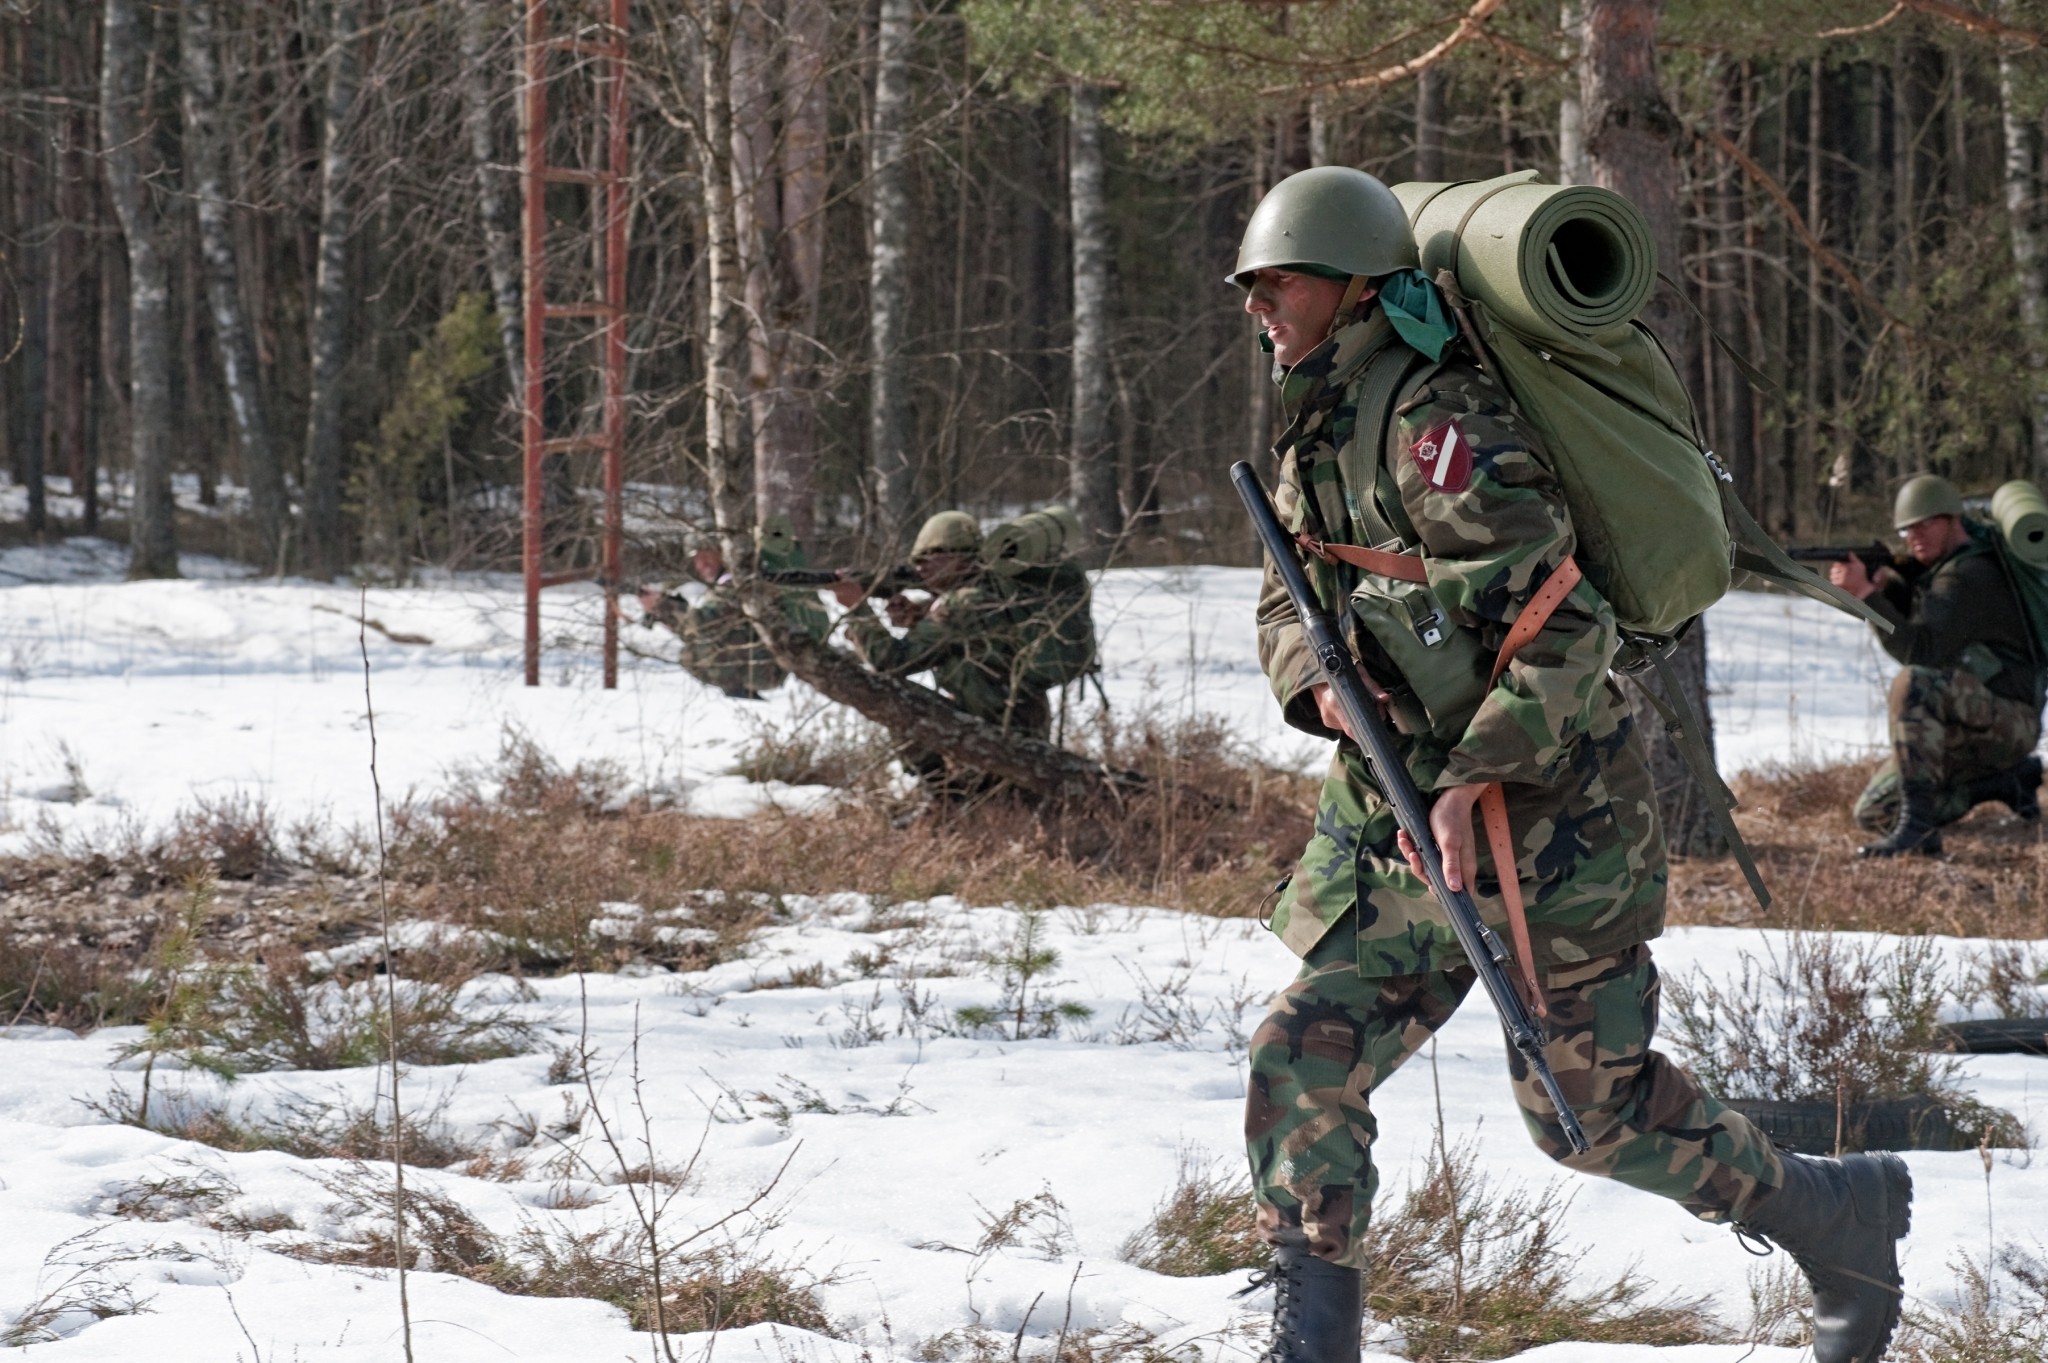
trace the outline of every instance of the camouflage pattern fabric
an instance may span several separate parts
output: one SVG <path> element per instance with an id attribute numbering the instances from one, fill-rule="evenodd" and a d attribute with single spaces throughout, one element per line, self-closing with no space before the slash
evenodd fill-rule
<path id="1" fill-rule="evenodd" d="M 1473 632 L 1490 659 L 1525 603 L 1576 546 L 1560 489 L 1501 388 L 1456 352 L 1405 396 L 1389 452 L 1391 480 L 1375 480 L 1381 452 L 1353 430 L 1378 430 L 1376 415 L 1358 412 L 1361 373 L 1382 346 L 1401 344 L 1378 312 L 1343 328 L 1286 374 L 1281 393 L 1292 422 L 1281 442 L 1281 482 L 1275 502 L 1290 526 L 1332 541 L 1384 547 L 1389 520 L 1375 504 L 1376 481 L 1396 499 L 1452 627 Z M 1398 747 L 1424 792 L 1475 782 L 1503 781 L 1539 968 L 1606 956 L 1659 934 L 1663 923 L 1667 860 L 1649 776 L 1624 699 L 1606 673 L 1618 642 L 1612 608 L 1585 582 L 1568 595 L 1459 732 L 1401 735 Z M 1352 744 L 1342 743 L 1322 791 L 1313 838 L 1273 913 L 1272 928 L 1299 955 L 1306 955 L 1344 915 L 1356 909 L 1355 967 L 1369 978 L 1429 975 L 1463 960 L 1442 909 L 1395 852 L 1393 817 Z M 1261 659 L 1290 724 L 1328 739 L 1309 692 L 1321 675 L 1288 597 L 1269 565 L 1258 613 Z M 1498 879 L 1482 840 L 1476 898 L 1489 921 L 1503 920 Z M 1340 571 L 1313 561 L 1311 577 L 1326 605 L 1345 609 L 1351 584 Z M 1368 668 L 1390 687 L 1399 683 L 1374 656 L 1369 637 L 1360 641 Z"/>
<path id="2" fill-rule="evenodd" d="M 1892 756 L 1877 770 L 1855 804 L 1854 817 L 1859 826 L 1876 832 L 1891 828 L 1896 819 L 1902 782 L 1923 783 L 1934 791 L 1933 815 L 1938 825 L 1954 822 L 1969 813 L 1972 804 L 1965 788 L 1971 780 L 2006 769 L 2032 753 L 2042 737 L 2040 712 L 2032 700 L 2014 700 L 1995 694 L 1976 672 L 1908 665 L 1894 677 L 1887 699 Z"/>
<path id="3" fill-rule="evenodd" d="M 649 619 L 669 627 L 681 641 L 679 663 L 691 676 L 735 698 L 755 698 L 785 681 L 788 676 L 748 621 L 729 581 L 714 585 L 694 607 L 673 596 L 664 597 Z M 812 589 L 794 589 L 778 594 L 787 619 L 815 639 L 823 640 L 831 624 Z"/>
<path id="4" fill-rule="evenodd" d="M 1245 1128 L 1263 1236 L 1299 1228 L 1313 1253 L 1343 1265 L 1363 1268 L 1367 1229 L 1378 1176 L 1370 1154 L 1378 1133 L 1369 1095 L 1440 1029 L 1475 983 L 1469 964 L 1417 974 L 1366 976 L 1357 971 L 1349 919 L 1315 948 L 1252 1037 Z M 1592 1146 L 1585 1155 L 1570 1155 L 1544 1094 L 1512 1048 L 1507 1048 L 1515 1097 L 1532 1137 L 1544 1152 L 1575 1171 L 1609 1178 L 1677 1202 L 1706 1221 L 1740 1219 L 1755 1198 L 1782 1184 L 1782 1165 L 1768 1141 L 1747 1119 L 1705 1094 L 1687 1072 L 1650 1047 L 1658 1017 L 1659 979 L 1647 947 L 1639 945 L 1548 972 L 1543 982 L 1548 1009 L 1545 1054 Z"/>
<path id="5" fill-rule="evenodd" d="M 1033 611 L 1002 581 L 984 573 L 971 582 L 941 594 L 901 639 L 891 634 L 867 603 L 846 615 L 846 632 L 857 653 L 870 667 L 891 676 L 907 676 L 930 670 L 939 689 L 962 711 L 1006 730 L 1042 736 L 1050 732 L 1050 707 L 1045 688 L 1026 685 L 1021 661 L 1032 638 Z"/>

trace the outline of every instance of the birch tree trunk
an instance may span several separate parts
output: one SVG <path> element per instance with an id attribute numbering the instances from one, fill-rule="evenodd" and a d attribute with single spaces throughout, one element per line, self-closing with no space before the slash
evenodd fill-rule
<path id="1" fill-rule="evenodd" d="M 250 508 L 267 566 L 282 567 L 288 516 L 282 461 L 270 425 L 254 343 L 244 310 L 242 272 L 235 248 L 229 214 L 231 173 L 219 112 L 221 93 L 216 57 L 213 0 L 184 0 L 180 30 L 180 51 L 184 121 L 183 146 L 198 221 L 205 290 L 250 497 Z"/>
<path id="2" fill-rule="evenodd" d="M 909 64 L 911 53 L 913 0 L 880 0 L 872 120 L 868 149 L 869 221 L 870 453 L 875 506 L 884 534 L 900 538 L 916 508 L 916 470 L 911 448 L 914 434 L 904 347 L 909 319 L 909 250 L 910 216 L 905 132 L 909 115 Z"/>
<path id="3" fill-rule="evenodd" d="M 1093 561 L 1104 561 L 1122 532 L 1118 471 L 1110 429 L 1112 378 L 1107 350 L 1110 300 L 1109 257 L 1110 251 L 1102 120 L 1103 92 L 1099 87 L 1078 83 L 1070 90 L 1069 200 L 1072 259 L 1073 328 L 1069 462 L 1070 495 Z"/>
<path id="4" fill-rule="evenodd" d="M 746 342 L 734 187 L 732 66 L 734 42 L 734 0 L 710 0 L 704 7 L 701 50 L 702 74 L 701 160 L 706 251 L 705 442 L 713 514 L 727 564 L 737 576 L 751 573 L 754 560 L 753 520 L 745 454 L 740 428 L 739 361 Z"/>
<path id="5" fill-rule="evenodd" d="M 2004 144 L 2004 191 L 2014 264 L 2019 290 L 2020 319 L 2026 345 L 2032 470 L 2035 480 L 2048 479 L 2048 339 L 2044 339 L 2044 325 L 2048 325 L 2048 290 L 2037 223 L 2038 173 L 2033 124 L 2016 106 L 2016 71 L 2011 50 L 2001 45 L 1998 58 L 1998 76 Z"/>
<path id="6" fill-rule="evenodd" d="M 144 97 L 148 36 L 141 26 L 137 0 L 105 0 L 99 97 L 102 152 L 110 194 L 124 236 L 130 281 L 128 329 L 130 448 L 134 489 L 130 518 L 130 578 L 161 578 L 178 576 L 170 474 L 172 349 L 171 282 L 165 229 L 146 178 L 160 169 L 148 149 L 154 133 L 148 109 L 136 107 Z"/>
<path id="7" fill-rule="evenodd" d="M 464 0 L 460 23 L 461 85 L 465 134 L 476 179 L 476 201 L 486 247 L 486 261 L 511 395 L 523 393 L 523 329 L 521 252 L 514 211 L 508 197 L 506 171 L 498 164 L 492 111 L 494 38 L 506 32 L 504 6 L 497 0 Z"/>
<path id="8" fill-rule="evenodd" d="M 342 452 L 340 422 L 342 372 L 347 360 L 348 320 L 348 238 L 352 222 L 350 183 L 352 168 L 347 136 L 358 91 L 358 0 L 332 0 L 322 138 L 321 197 L 314 304 L 309 343 L 311 377 L 305 449 L 306 568 L 311 575 L 330 580 L 344 565 L 341 518 Z"/>
<path id="9" fill-rule="evenodd" d="M 1662 269 L 1680 274 L 1683 229 L 1680 169 L 1675 150 L 1680 124 L 1660 94 L 1656 45 L 1662 0 L 1584 0 L 1584 38 L 1580 66 L 1587 149 L 1593 182 L 1621 193 L 1644 211 Z M 1638 698 L 1633 700 L 1638 729 L 1644 738 L 1668 843 L 1680 855 L 1716 855 L 1727 851 L 1705 797 L 1651 706 Z M 1669 672 L 1702 725 L 1701 739 L 1710 753 L 1714 744 L 1707 692 L 1705 620 L 1700 620 L 1670 660 Z M 1692 353 L 1697 339 L 1681 301 L 1667 289 L 1655 294 L 1643 318 L 1672 354 L 1681 375 L 1697 372 Z"/>
<path id="10" fill-rule="evenodd" d="M 1583 107 L 1577 86 L 1579 78 L 1576 65 L 1583 38 L 1583 15 L 1580 0 L 1566 0 L 1560 7 L 1560 27 L 1563 38 L 1564 58 L 1572 64 L 1567 76 L 1567 87 L 1560 97 L 1558 118 L 1559 156 L 1559 185 L 1591 184 L 1591 170 L 1585 146 Z"/>

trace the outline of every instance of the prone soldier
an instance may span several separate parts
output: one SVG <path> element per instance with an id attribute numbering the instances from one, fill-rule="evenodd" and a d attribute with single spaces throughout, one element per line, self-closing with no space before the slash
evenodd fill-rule
<path id="1" fill-rule="evenodd" d="M 1903 1296 L 1895 1243 L 1907 1230 L 1912 1181 L 1894 1155 L 1812 1159 L 1778 1151 L 1761 1131 L 1653 1048 L 1660 980 L 1647 943 L 1662 931 L 1668 869 L 1651 781 L 1629 709 L 1607 673 L 1620 641 L 1613 607 L 1566 568 L 1579 548 L 1557 478 L 1507 393 L 1468 353 L 1418 263 L 1407 213 L 1381 182 L 1349 167 L 1319 167 L 1281 180 L 1252 214 L 1232 277 L 1273 354 L 1285 418 L 1277 506 L 1284 523 L 1334 555 L 1308 567 L 1324 609 L 1360 623 L 1356 593 L 1399 581 L 1359 575 L 1420 568 L 1436 602 L 1432 643 L 1461 648 L 1480 679 L 1514 633 L 1528 636 L 1462 719 L 1414 725 L 1396 741 L 1419 788 L 1435 795 L 1429 819 L 1451 889 L 1472 889 L 1490 923 L 1504 919 L 1503 876 L 1525 892 L 1545 1056 L 1591 1146 L 1575 1155 L 1530 1067 L 1510 1068 L 1516 1100 L 1538 1147 L 1570 1168 L 1619 1181 L 1789 1250 L 1814 1287 L 1817 1363 L 1875 1363 L 1896 1325 Z M 1269 1363 L 1357 1363 L 1366 1236 L 1377 1181 L 1372 1091 L 1428 1042 L 1471 989 L 1476 978 L 1335 703 L 1288 594 L 1270 568 L 1258 610 L 1261 659 L 1288 723 L 1338 743 L 1306 851 L 1273 911 L 1270 926 L 1303 963 L 1252 1037 L 1245 1129 L 1262 1237 L 1274 1248 L 1275 1321 Z M 1494 782 L 1503 786 L 1513 865 L 1497 865 L 1474 833 L 1473 809 Z M 1361 632 L 1355 646 L 1384 685 L 1409 684 L 1394 708 L 1441 701 L 1425 677 L 1396 677 L 1387 651 Z"/>
<path id="2" fill-rule="evenodd" d="M 788 677 L 745 614 L 717 543 L 705 541 L 696 548 L 691 557 L 691 574 L 708 589 L 694 606 L 680 594 L 645 584 L 638 591 L 645 626 L 663 625 L 681 640 L 679 663 L 688 674 L 736 699 L 757 699 Z M 803 555 L 792 534 L 786 517 L 772 516 L 761 526 L 758 538 L 760 564 L 764 572 L 801 567 Z M 791 623 L 815 639 L 825 639 L 830 623 L 813 589 L 793 588 L 777 593 L 785 615 Z"/>
<path id="3" fill-rule="evenodd" d="M 1894 625 L 1878 642 L 1902 666 L 1887 694 L 1891 753 L 1853 807 L 1858 826 L 1886 836 L 1859 849 L 1863 857 L 1940 853 L 1942 828 L 1985 801 L 2000 800 L 2022 819 L 2038 819 L 2042 761 L 2034 752 L 2041 738 L 2042 685 L 2025 615 L 1990 536 L 1998 531 L 1971 532 L 1957 488 L 1939 476 L 1921 474 L 1903 485 L 1896 498 L 1893 522 L 1907 544 L 1906 560 L 1871 574 L 1863 558 L 1851 557 L 1830 565 L 1831 581 L 1861 598 Z"/>

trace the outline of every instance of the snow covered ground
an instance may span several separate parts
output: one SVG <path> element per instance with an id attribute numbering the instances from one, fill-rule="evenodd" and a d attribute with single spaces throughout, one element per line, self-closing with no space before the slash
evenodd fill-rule
<path id="1" fill-rule="evenodd" d="M 947 1036 L 934 1022 L 1001 994 L 981 956 L 1014 938 L 1014 910 L 943 902 L 886 906 L 843 895 L 799 902 L 744 958 L 701 972 L 540 981 L 524 1002 L 501 980 L 477 988 L 594 1049 L 604 1109 L 664 1165 L 698 1156 L 695 1178 L 666 1211 L 671 1227 L 705 1225 L 773 1184 L 760 1250 L 830 1281 L 820 1294 L 843 1339 L 771 1327 L 678 1341 L 691 1359 L 845 1362 L 913 1357 L 930 1340 L 975 1325 L 1047 1350 L 1062 1331 L 1139 1327 L 1206 1360 L 1246 1358 L 1266 1298 L 1231 1299 L 1244 1280 L 1159 1277 L 1118 1258 L 1189 1160 L 1233 1166 L 1243 1087 L 1242 1037 L 1293 962 L 1255 923 L 1104 904 L 1056 909 L 1043 922 L 1061 956 L 1045 995 L 1091 1010 L 1054 1040 Z M 260 794 L 278 818 L 368 819 L 372 806 L 356 589 L 239 578 L 225 565 L 190 562 L 186 582 L 122 584 L 114 549 L 76 541 L 61 549 L 0 554 L 0 845 L 23 846 L 40 822 L 82 834 L 162 820 L 197 796 Z M 391 1359 L 399 1356 L 396 1285 L 386 1277 L 291 1259 L 188 1218 L 150 1224 L 108 1214 L 120 1192 L 148 1179 L 202 1178 L 244 1216 L 288 1215 L 303 1238 L 347 1229 L 319 1181 L 343 1166 L 270 1154 L 229 1155 L 100 1121 L 83 1103 L 137 1082 L 133 1061 L 109 1070 L 130 1029 L 85 1037 L 16 1031 L 0 1053 L 0 1328 L 68 1281 L 131 1292 L 143 1314 L 61 1316 L 31 1359 Z M 626 659 L 617 691 L 597 687 L 595 595 L 569 588 L 548 595 L 546 686 L 520 686 L 516 583 L 469 578 L 368 594 L 365 613 L 407 644 L 372 629 L 367 641 L 384 791 L 429 790 L 517 728 L 560 761 L 610 759 L 640 785 L 715 814 L 820 798 L 820 792 L 753 787 L 725 771 L 758 728 L 818 722 L 818 706 L 793 686 L 759 704 L 726 701 L 656 659 Z M 1734 596 L 1712 618 L 1714 713 L 1726 768 L 1870 751 L 1881 735 L 1881 658 L 1855 624 L 1783 597 Z M 1277 724 L 1252 649 L 1250 571 L 1211 568 L 1110 573 L 1097 597 L 1112 704 L 1172 714 L 1211 710 L 1306 768 L 1322 755 Z M 631 1219 L 622 1189 L 544 1169 L 556 1143 L 515 1146 L 581 1100 L 542 1047 L 534 1055 L 406 1073 L 409 1108 L 445 1103 L 446 1120 L 528 1158 L 528 1176 L 504 1183 L 439 1172 L 413 1175 L 503 1235 L 529 1224 L 590 1229 Z M 1538 1189 L 1557 1175 L 1521 1132 L 1490 1015 L 1474 1003 L 1377 1100 L 1389 1200 L 1421 1166 L 1439 1097 L 1451 1131 L 1473 1134 L 1489 1177 Z M 1660 1289 L 1707 1298 L 1740 1327 L 1756 1263 L 1731 1237 L 1655 1200 L 1596 1180 L 1573 1180 L 1565 1229 L 1591 1286 L 1632 1265 Z M 447 1275 L 411 1278 L 416 1357 L 426 1361 L 656 1358 L 616 1310 L 590 1301 L 510 1297 Z M 1906 1271 L 1914 1291 L 1940 1299 L 1956 1255 L 2048 1238 L 2048 1172 L 2026 1154 L 1910 1154 L 1919 1191 Z M 304 1098 L 367 1102 L 377 1076 L 348 1072 L 251 1075 L 224 1092 L 237 1109 L 262 1115 Z M 2048 1132 L 2048 1060 L 1984 1056 L 1968 1062 L 1973 1091 Z M 1658 943 L 1665 973 L 1730 976 L 1772 933 L 1689 928 Z M 1525 1358 L 1706 1363 L 1799 1358 L 1793 1349 L 1552 1345 Z M 1015 1244 L 975 1252 L 990 1219 L 1022 1203 L 1030 1213 Z M 221 1092 L 213 1078 L 185 1073 L 168 1082 L 187 1101 Z"/>

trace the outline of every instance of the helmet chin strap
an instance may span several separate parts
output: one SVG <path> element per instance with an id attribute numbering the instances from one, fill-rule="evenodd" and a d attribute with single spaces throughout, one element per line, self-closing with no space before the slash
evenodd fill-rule
<path id="1" fill-rule="evenodd" d="M 1369 287 L 1368 276 L 1353 274 L 1350 278 L 1323 339 L 1325 341 L 1338 330 L 1356 320 L 1356 313 L 1377 294 L 1377 290 Z"/>

